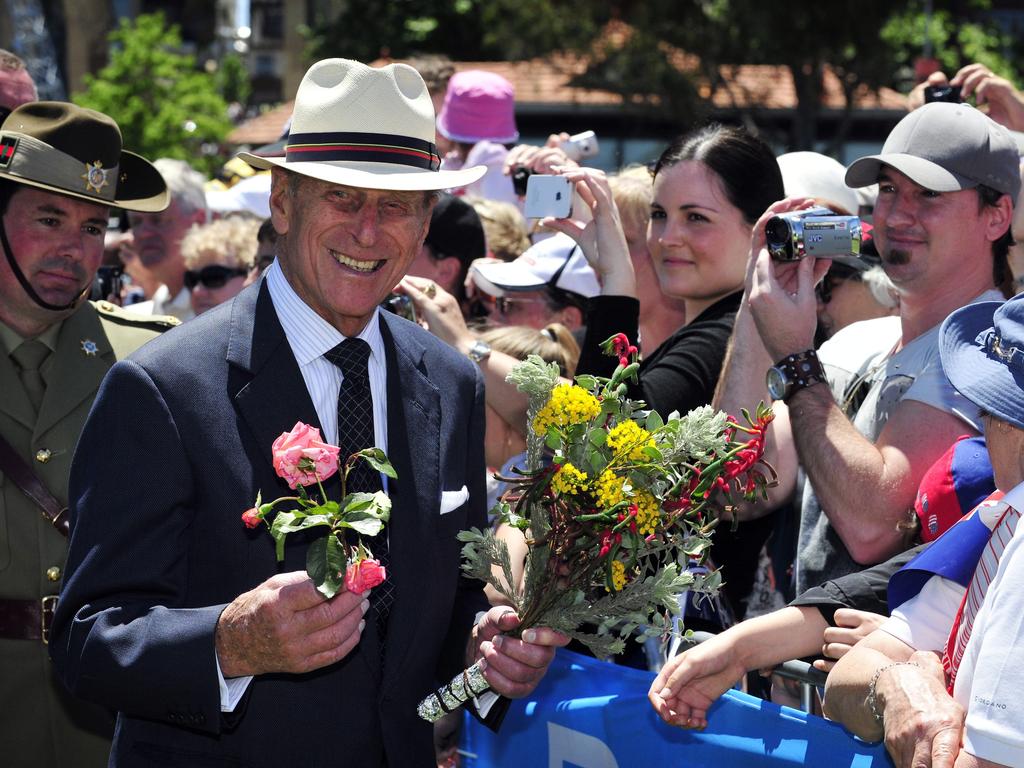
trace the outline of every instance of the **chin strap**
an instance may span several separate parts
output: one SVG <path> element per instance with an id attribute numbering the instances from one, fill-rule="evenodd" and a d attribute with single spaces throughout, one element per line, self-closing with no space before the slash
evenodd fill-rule
<path id="1" fill-rule="evenodd" d="M 57 305 L 47 302 L 40 297 L 32 287 L 14 258 L 6 233 L 2 218 L 0 216 L 0 238 L 7 261 L 13 273 L 28 296 L 39 306 L 44 309 L 58 312 L 73 309 L 90 291 L 92 286 L 88 285 L 69 303 L 65 305 Z"/>

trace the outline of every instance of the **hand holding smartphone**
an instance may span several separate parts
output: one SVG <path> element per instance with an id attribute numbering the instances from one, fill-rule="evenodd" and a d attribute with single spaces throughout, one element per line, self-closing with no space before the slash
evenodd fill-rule
<path id="1" fill-rule="evenodd" d="M 571 217 L 574 192 L 572 183 L 565 176 L 534 174 L 528 178 L 524 214 L 526 218 L 542 218 L 546 217 L 561 218 Z"/>

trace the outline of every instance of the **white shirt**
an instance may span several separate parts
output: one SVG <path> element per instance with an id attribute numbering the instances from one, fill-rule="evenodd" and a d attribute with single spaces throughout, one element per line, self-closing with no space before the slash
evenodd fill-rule
<path id="1" fill-rule="evenodd" d="M 306 304 L 293 289 L 276 260 L 266 271 L 267 286 L 275 309 L 314 405 L 322 430 L 322 436 L 325 442 L 336 444 L 338 436 L 337 417 L 338 398 L 343 376 L 340 369 L 323 355 L 347 338 Z M 370 389 L 373 394 L 373 419 L 376 446 L 387 452 L 387 378 L 385 354 L 378 309 L 357 337 L 367 342 L 370 348 L 368 367 Z"/>
<path id="2" fill-rule="evenodd" d="M 172 298 L 166 284 L 161 284 L 154 293 L 151 300 L 137 302 L 126 306 L 126 310 L 139 314 L 152 315 L 168 315 L 173 316 L 184 322 L 195 317 L 191 304 L 191 294 L 188 288 L 183 288 Z"/>

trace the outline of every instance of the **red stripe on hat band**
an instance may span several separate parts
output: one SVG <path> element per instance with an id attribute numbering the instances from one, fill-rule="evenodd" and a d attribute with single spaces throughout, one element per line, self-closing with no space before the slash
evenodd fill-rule
<path id="1" fill-rule="evenodd" d="M 429 159 L 434 157 L 428 153 L 409 149 L 370 146 L 348 145 L 318 145 L 314 146 L 288 146 L 286 152 L 332 152 L 337 151 L 350 152 L 357 151 L 364 152 L 364 151 L 402 154 Z"/>

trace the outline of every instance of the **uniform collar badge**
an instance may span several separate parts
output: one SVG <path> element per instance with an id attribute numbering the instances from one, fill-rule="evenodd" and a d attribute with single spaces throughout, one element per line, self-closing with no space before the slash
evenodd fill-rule
<path id="1" fill-rule="evenodd" d="M 107 174 L 109 169 L 102 168 L 102 161 L 98 160 L 93 163 L 85 163 L 86 171 L 81 177 L 85 180 L 86 191 L 94 190 L 98 195 L 108 183 Z"/>
<path id="2" fill-rule="evenodd" d="M 93 357 L 97 355 L 98 351 L 98 345 L 90 339 L 81 339 L 81 349 L 86 356 Z"/>

